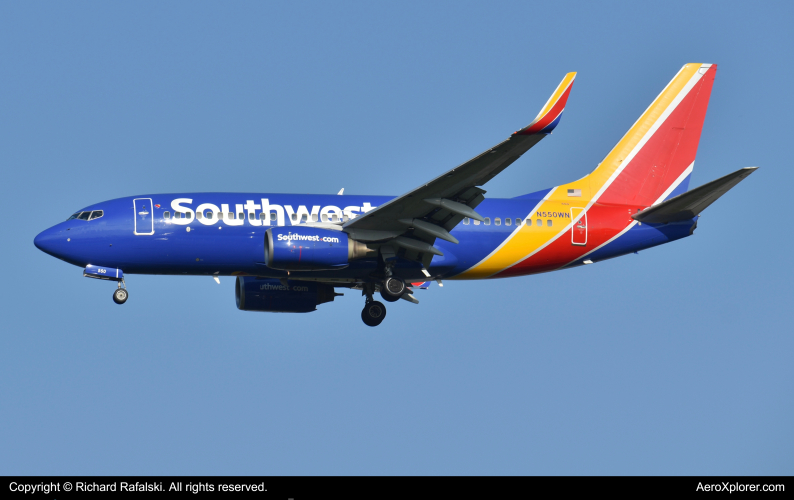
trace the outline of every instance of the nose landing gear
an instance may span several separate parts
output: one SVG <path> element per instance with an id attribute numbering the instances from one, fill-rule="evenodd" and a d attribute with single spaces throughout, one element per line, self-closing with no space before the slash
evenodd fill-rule
<path id="1" fill-rule="evenodd" d="M 123 304 L 127 301 L 128 297 L 128 292 L 126 288 L 126 284 L 125 284 L 123 279 L 118 282 L 118 288 L 114 291 L 113 296 L 113 301 L 117 304 Z M 122 283 L 124 285 L 122 288 Z"/>
<path id="2" fill-rule="evenodd" d="M 89 278 L 111 281 L 117 281 L 118 287 L 113 294 L 113 301 L 117 304 L 122 304 L 126 302 L 128 298 L 128 294 L 123 272 L 121 269 L 92 265 L 89 264 L 83 271 L 83 276 Z"/>

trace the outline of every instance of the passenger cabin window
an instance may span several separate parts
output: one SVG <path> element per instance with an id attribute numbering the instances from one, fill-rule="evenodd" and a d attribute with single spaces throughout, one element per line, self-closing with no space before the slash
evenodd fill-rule
<path id="1" fill-rule="evenodd" d="M 215 214 L 211 211 L 207 211 L 205 214 L 205 217 L 208 219 L 213 219 L 214 215 Z"/>
<path id="2" fill-rule="evenodd" d="M 255 220 L 255 214 L 253 212 L 249 212 L 248 214 L 249 216 L 249 220 Z"/>
<path id="3" fill-rule="evenodd" d="M 494 222 L 496 226 L 500 226 L 501 224 L 501 218 L 496 218 L 495 217 Z"/>
<path id="4" fill-rule="evenodd" d="M 92 220 L 97 219 L 103 216 L 104 215 L 102 210 L 97 210 L 99 211 L 94 211 L 92 212 L 90 218 L 87 220 Z"/>
<path id="5" fill-rule="evenodd" d="M 244 220 L 245 218 L 245 217 L 244 213 L 239 213 L 238 212 L 237 217 L 240 220 Z"/>
<path id="6" fill-rule="evenodd" d="M 338 216 L 336 214 L 332 214 L 331 219 L 332 222 L 338 222 Z"/>
<path id="7" fill-rule="evenodd" d="M 266 218 L 266 214 L 263 212 L 259 214 L 259 220 L 265 220 Z"/>
<path id="8" fill-rule="evenodd" d="M 271 213 L 270 216 L 270 220 L 272 221 L 276 221 L 277 219 L 277 214 L 275 213 Z"/>
<path id="9" fill-rule="evenodd" d="M 297 222 L 297 214 L 291 214 L 290 218 L 293 223 Z"/>
<path id="10" fill-rule="evenodd" d="M 88 220 L 89 216 L 90 216 L 91 212 L 82 212 L 77 218 L 80 220 Z"/>
<path id="11" fill-rule="evenodd" d="M 552 227 L 553 221 L 551 220 L 547 220 L 547 225 L 548 227 Z"/>
<path id="12" fill-rule="evenodd" d="M 506 226 L 510 226 L 512 224 L 512 220 L 510 218 L 506 218 L 505 220 L 505 224 Z"/>
<path id="13" fill-rule="evenodd" d="M 485 225 L 490 225 L 491 223 L 491 219 L 488 217 L 486 217 L 485 220 Z"/>
<path id="14" fill-rule="evenodd" d="M 301 216 L 301 221 L 302 223 L 306 223 L 307 221 L 307 215 L 305 214 Z"/>
<path id="15" fill-rule="evenodd" d="M 475 219 L 474 221 L 474 225 L 480 225 L 481 221 Z"/>
<path id="16" fill-rule="evenodd" d="M 163 214 L 163 218 L 167 220 L 169 220 L 171 216 L 171 215 L 169 211 L 165 211 Z"/>
<path id="17" fill-rule="evenodd" d="M 521 218 L 517 218 L 515 219 L 516 223 L 516 226 L 521 226 L 522 224 L 522 220 Z"/>
<path id="18" fill-rule="evenodd" d="M 198 219 L 202 219 L 203 218 L 203 214 L 201 212 L 197 212 L 196 214 L 196 218 Z"/>
<path id="19" fill-rule="evenodd" d="M 469 225 L 470 223 L 470 219 L 467 217 L 466 216 L 463 220 L 463 224 L 465 225 Z"/>
<path id="20" fill-rule="evenodd" d="M 541 219 L 537 219 L 536 222 L 536 226 L 541 227 L 542 227 L 542 221 Z"/>
<path id="21" fill-rule="evenodd" d="M 327 214 L 322 214 L 321 216 L 322 222 L 326 222 L 328 221 L 328 217 Z"/>

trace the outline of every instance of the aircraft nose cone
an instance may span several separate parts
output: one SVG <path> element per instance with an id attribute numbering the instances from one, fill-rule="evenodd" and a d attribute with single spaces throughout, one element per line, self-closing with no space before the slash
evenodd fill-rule
<path id="1" fill-rule="evenodd" d="M 65 238 L 57 236 L 56 232 L 51 229 L 44 230 L 36 236 L 34 240 L 34 244 L 37 248 L 46 253 L 57 257 L 60 240 Z"/>

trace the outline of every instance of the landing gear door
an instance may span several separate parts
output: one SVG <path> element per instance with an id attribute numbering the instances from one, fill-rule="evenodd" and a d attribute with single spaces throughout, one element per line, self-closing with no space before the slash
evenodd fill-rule
<path id="1" fill-rule="evenodd" d="M 153 210 L 152 199 L 148 198 L 133 199 L 134 207 L 134 235 L 154 235 L 153 214 Z"/>
<path id="2" fill-rule="evenodd" d="M 573 221 L 574 221 L 572 229 L 572 245 L 585 246 L 587 243 L 587 214 L 584 212 L 584 208 L 571 207 L 571 216 Z"/>

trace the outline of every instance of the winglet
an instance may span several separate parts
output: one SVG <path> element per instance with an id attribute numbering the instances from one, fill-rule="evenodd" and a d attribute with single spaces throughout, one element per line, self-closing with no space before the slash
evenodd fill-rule
<path id="1" fill-rule="evenodd" d="M 576 75 L 576 71 L 566 74 L 556 89 L 533 122 L 526 127 L 514 133 L 515 135 L 549 134 L 557 126 L 568 99 L 572 85 Z"/>

